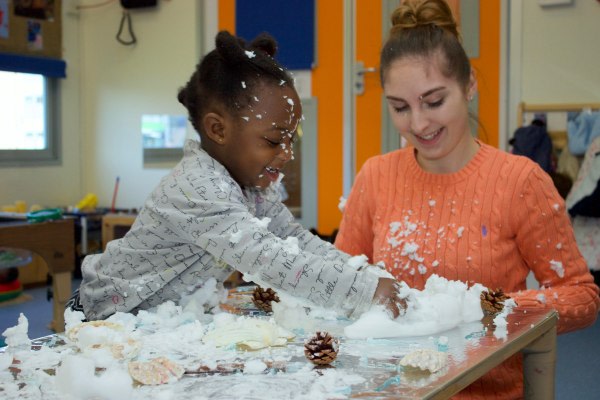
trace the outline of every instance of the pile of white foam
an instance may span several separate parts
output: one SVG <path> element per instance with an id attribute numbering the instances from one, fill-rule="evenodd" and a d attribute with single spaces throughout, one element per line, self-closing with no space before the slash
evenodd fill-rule
<path id="1" fill-rule="evenodd" d="M 483 285 L 477 284 L 469 287 L 464 282 L 448 280 L 435 274 L 429 277 L 423 290 L 412 289 L 402 282 L 400 296 L 406 299 L 407 308 L 404 314 L 393 320 L 382 306 L 374 307 L 369 311 L 361 316 L 356 322 L 345 328 L 345 335 L 350 338 L 369 338 L 400 337 L 430 335 L 451 329 L 461 324 L 480 320 L 483 316 L 480 300 L 481 291 L 487 290 Z"/>
<path id="2" fill-rule="evenodd" d="M 394 320 L 383 306 L 374 306 L 357 320 L 344 328 L 342 333 L 347 337 L 352 339 L 421 336 L 432 335 L 451 329 L 461 324 L 481 320 L 483 313 L 481 308 L 480 295 L 482 291 L 487 290 L 482 284 L 476 284 L 469 287 L 463 282 L 449 280 L 434 274 L 429 277 L 423 290 L 413 289 L 402 282 L 400 296 L 406 300 L 407 304 L 406 312 Z M 283 294 L 279 296 L 282 302 L 272 304 L 275 320 L 286 329 L 310 331 L 328 324 L 332 325 L 344 318 L 329 310 L 324 310 Z"/>

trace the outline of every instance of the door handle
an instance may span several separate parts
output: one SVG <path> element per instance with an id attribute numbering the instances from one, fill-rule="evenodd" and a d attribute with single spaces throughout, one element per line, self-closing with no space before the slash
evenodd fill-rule
<path id="1" fill-rule="evenodd" d="M 375 73 L 379 70 L 375 67 L 365 67 L 363 61 L 356 61 L 354 68 L 354 72 L 353 76 L 354 80 L 353 84 L 354 90 L 354 95 L 362 95 L 364 92 L 364 75 L 367 73 Z"/>

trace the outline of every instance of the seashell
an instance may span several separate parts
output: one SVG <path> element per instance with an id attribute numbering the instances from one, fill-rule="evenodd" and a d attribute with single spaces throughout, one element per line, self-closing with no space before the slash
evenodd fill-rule
<path id="1" fill-rule="evenodd" d="M 115 359 L 121 360 L 126 359 L 131 359 L 138 355 L 141 349 L 141 344 L 139 341 L 132 339 L 128 339 L 123 343 L 109 343 L 95 344 L 84 349 L 84 352 L 90 349 L 95 350 L 100 349 L 107 348 Z"/>
<path id="2" fill-rule="evenodd" d="M 429 371 L 430 373 L 434 373 L 444 368 L 447 364 L 447 359 L 448 357 L 446 353 L 428 349 L 418 349 L 404 356 L 399 363 L 399 366 L 417 369 L 424 371 Z"/>
<path id="3" fill-rule="evenodd" d="M 233 344 L 253 350 L 259 349 L 272 346 L 283 346 L 290 340 L 294 338 L 293 334 L 271 322 L 255 318 L 246 318 L 242 317 L 206 333 L 202 340 L 206 343 L 211 341 L 218 347 L 228 346 Z"/>
<path id="4" fill-rule="evenodd" d="M 159 385 L 177 381 L 183 376 L 185 369 L 178 364 L 164 357 L 159 357 L 145 362 L 137 361 L 129 362 L 128 369 L 130 376 L 136 381 L 145 385 Z"/>
<path id="5" fill-rule="evenodd" d="M 138 340 L 128 337 L 124 327 L 120 324 L 104 321 L 89 321 L 77 325 L 67 331 L 67 337 L 72 343 L 76 344 L 83 353 L 88 353 L 96 350 L 107 349 L 115 359 L 130 359 L 136 356 L 141 351 L 141 344 Z M 93 335 L 83 335 L 82 331 L 88 333 L 86 329 L 102 329 L 104 334 L 97 337 Z"/>
<path id="6" fill-rule="evenodd" d="M 84 322 L 73 327 L 67 331 L 67 337 L 70 341 L 74 342 L 78 342 L 78 335 L 81 329 L 88 327 L 103 327 L 111 329 L 118 331 L 122 331 L 124 327 L 120 324 L 115 323 L 102 320 L 98 321 L 92 321 Z"/>

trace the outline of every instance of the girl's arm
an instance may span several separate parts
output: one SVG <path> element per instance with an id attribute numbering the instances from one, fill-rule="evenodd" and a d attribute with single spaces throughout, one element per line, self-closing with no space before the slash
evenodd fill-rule
<path id="1" fill-rule="evenodd" d="M 298 241 L 290 236 L 283 239 L 274 234 L 270 229 L 272 222 L 269 218 L 256 218 L 248 210 L 241 192 L 236 194 L 235 190 L 229 193 L 207 192 L 210 197 L 201 202 L 197 201 L 189 212 L 174 213 L 170 217 L 170 223 L 175 227 L 181 227 L 183 236 L 201 250 L 210 253 L 218 263 L 226 263 L 257 283 L 286 292 L 323 307 L 332 308 L 347 315 L 356 316 L 370 308 L 379 282 L 379 270 L 375 268 L 368 268 L 365 262 L 350 262 L 347 256 L 338 251 L 328 252 L 326 256 L 313 253 L 300 247 Z M 185 195 L 186 191 L 183 187 L 180 192 L 173 192 L 169 199 L 176 209 L 185 210 L 188 200 Z"/>
<path id="2" fill-rule="evenodd" d="M 312 233 L 296 221 L 294 217 L 286 206 L 280 200 L 279 193 L 276 188 L 272 187 L 256 195 L 260 196 L 260 206 L 257 210 L 257 214 L 261 217 L 266 217 L 270 219 L 269 230 L 275 235 L 283 239 L 290 237 L 294 237 L 298 239 L 298 246 L 303 250 L 325 258 L 337 258 L 341 257 L 347 260 L 351 257 L 341 252 L 330 243 L 323 240 Z"/>

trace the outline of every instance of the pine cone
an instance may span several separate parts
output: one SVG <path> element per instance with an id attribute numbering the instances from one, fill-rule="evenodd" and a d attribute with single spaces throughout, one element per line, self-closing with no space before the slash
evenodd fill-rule
<path id="1" fill-rule="evenodd" d="M 485 291 L 481 292 L 480 296 L 481 302 L 481 306 L 485 314 L 494 315 L 500 313 L 504 307 L 504 302 L 511 298 L 504 293 L 502 288 L 497 288 L 496 291 Z"/>
<path id="2" fill-rule="evenodd" d="M 273 301 L 278 302 L 280 301 L 279 297 L 278 297 L 276 292 L 270 288 L 264 289 L 258 286 L 254 290 L 252 300 L 256 307 L 268 313 L 272 312 L 272 308 L 271 304 Z"/>
<path id="3" fill-rule="evenodd" d="M 317 332 L 314 336 L 306 341 L 304 345 L 304 353 L 308 360 L 317 365 L 327 365 L 334 361 L 337 356 L 339 348 L 339 340 L 333 337 L 328 332 Z"/>

